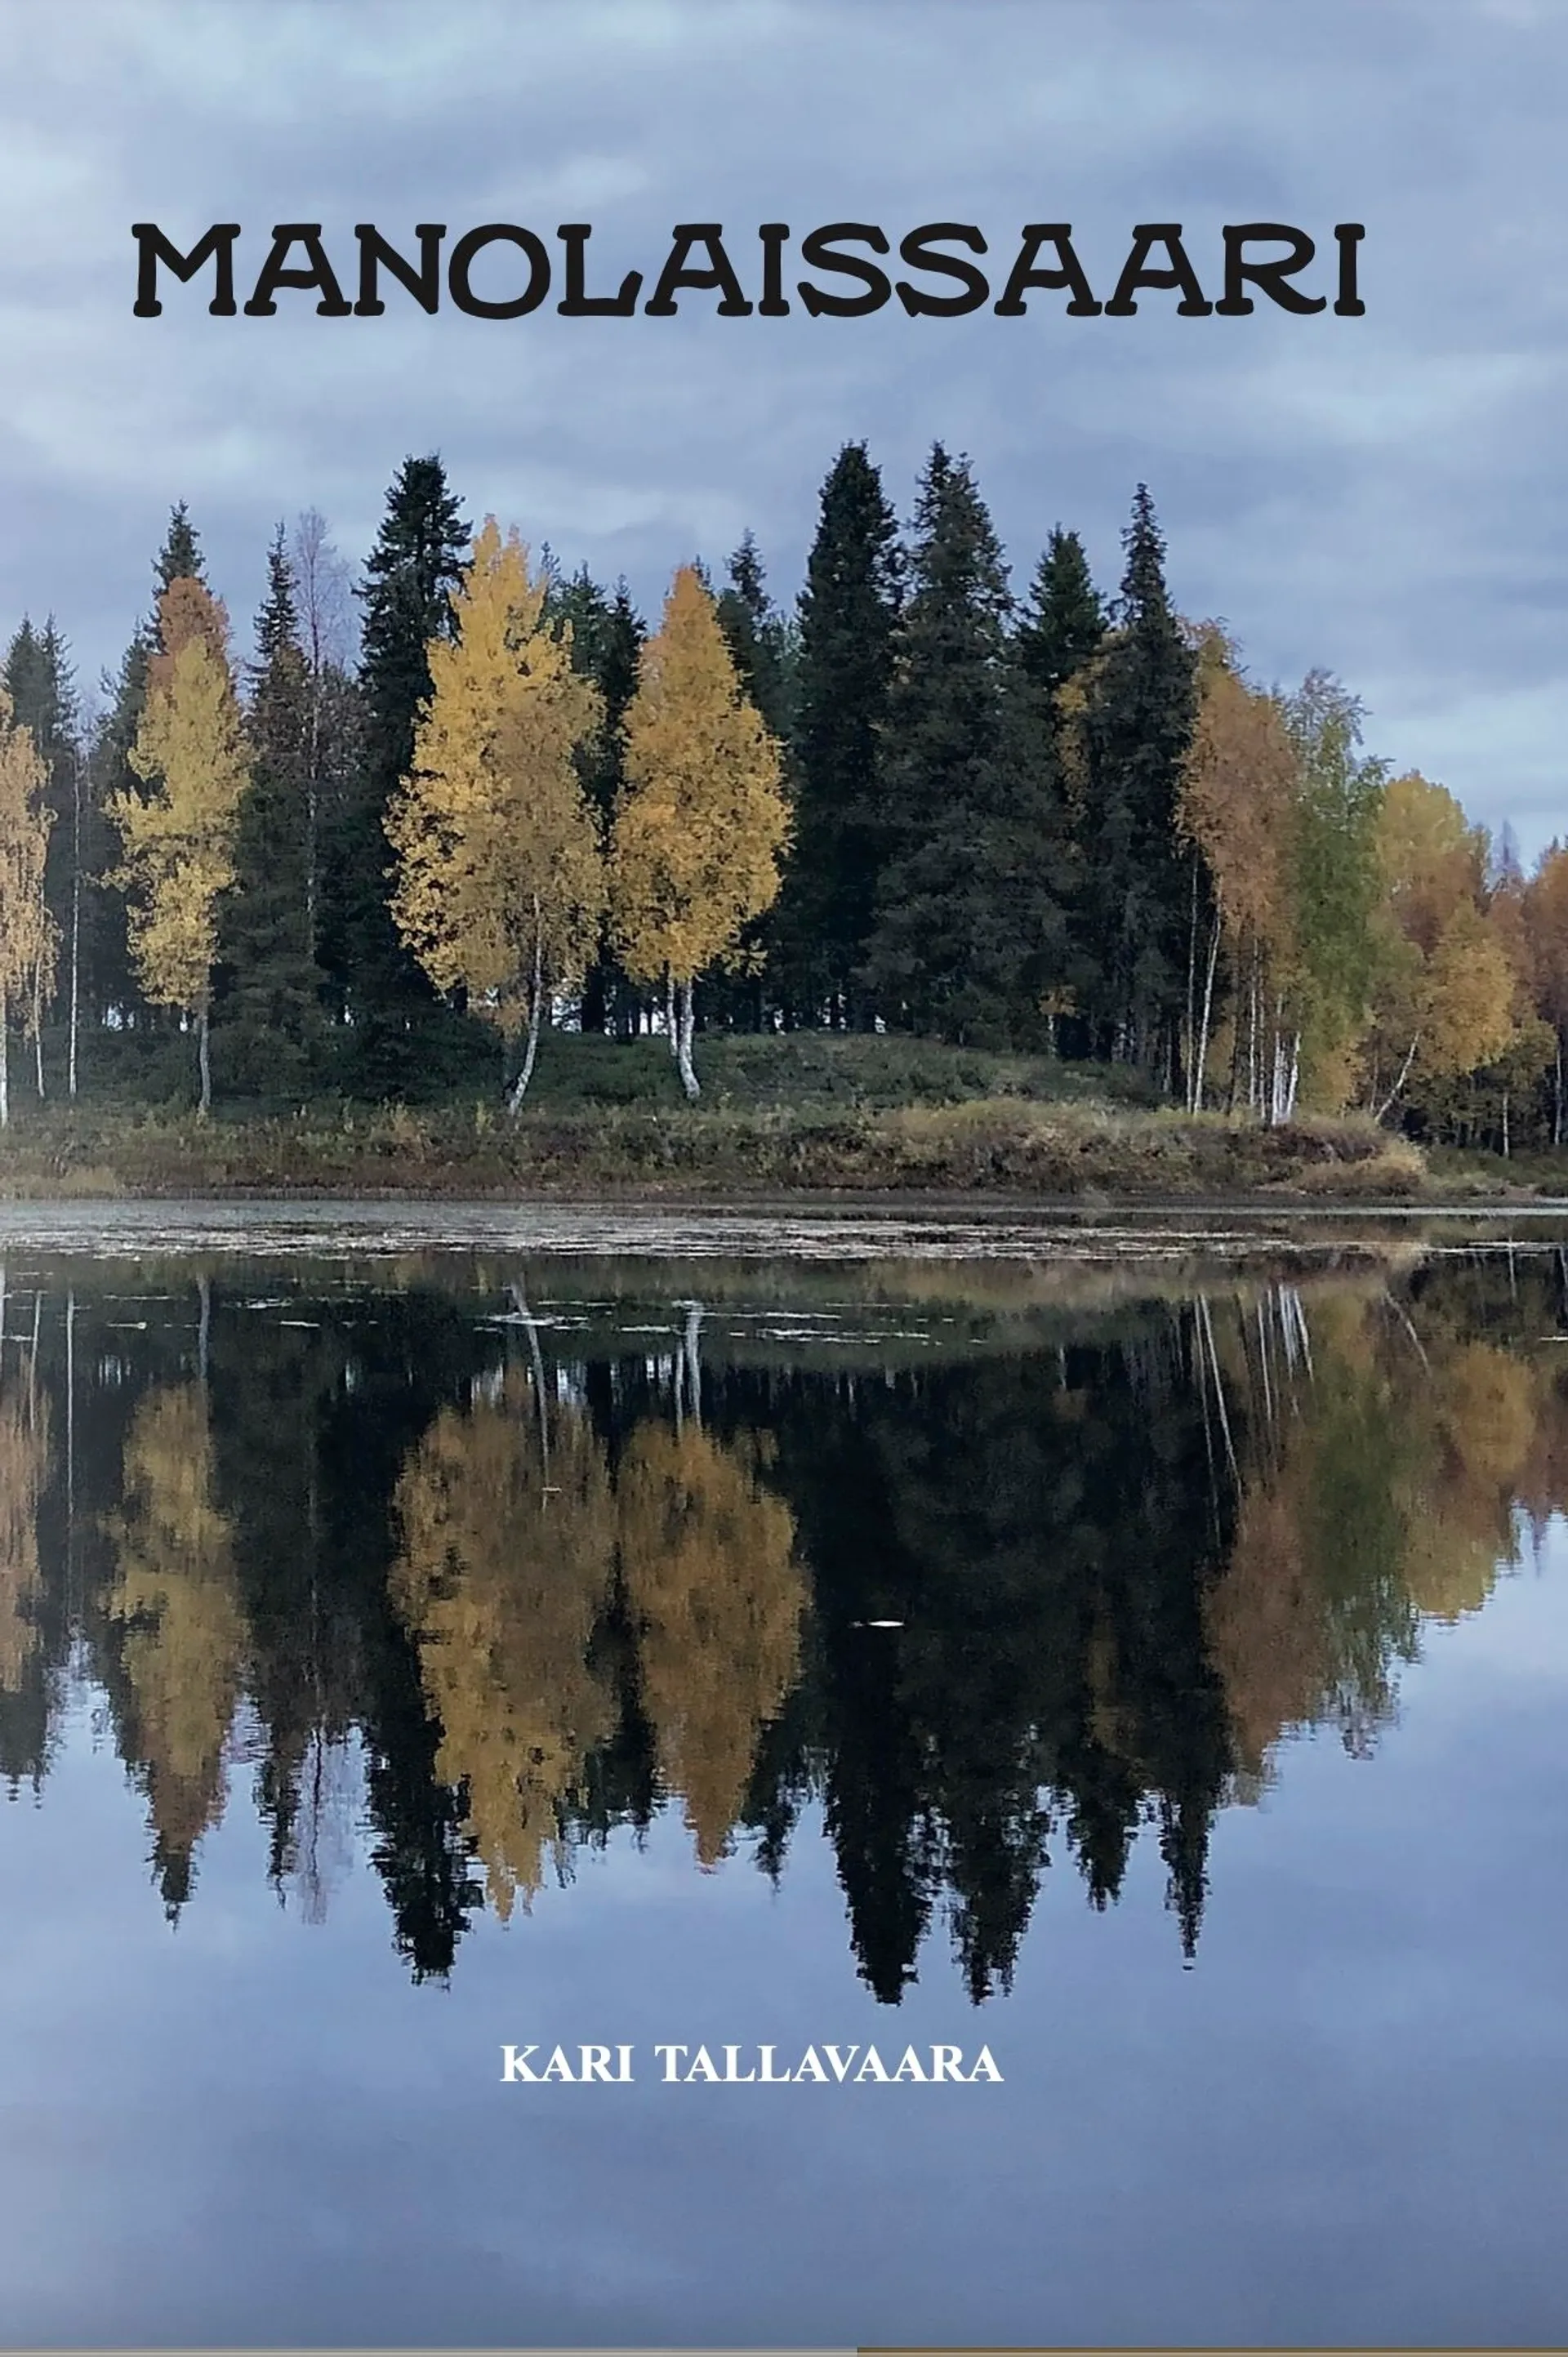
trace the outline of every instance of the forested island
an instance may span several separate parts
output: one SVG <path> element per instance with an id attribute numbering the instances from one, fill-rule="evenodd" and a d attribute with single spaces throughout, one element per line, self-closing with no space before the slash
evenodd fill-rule
<path id="1" fill-rule="evenodd" d="M 1137 487 L 1115 594 L 1094 582 L 1079 533 L 1058 524 L 1019 596 L 970 462 L 933 447 L 904 528 L 864 443 L 846 444 L 827 475 L 802 589 L 778 605 L 749 532 L 718 580 L 699 562 L 677 567 L 660 617 L 486 519 L 475 533 L 437 456 L 405 460 L 358 583 L 313 511 L 259 552 L 254 650 L 241 656 L 184 502 L 155 562 L 155 602 L 97 699 L 82 696 L 60 624 L 23 618 L 7 643 L 0 700 L 0 1186 L 28 1192 L 297 1184 L 478 1191 L 527 1186 L 1227 1190 L 1261 1185 L 1398 1194 L 1424 1185 L 1427 1148 L 1504 1156 L 1520 1177 L 1558 1186 L 1568 1004 L 1568 852 L 1554 842 L 1530 873 L 1440 785 L 1364 751 L 1358 698 L 1321 669 L 1290 690 L 1255 683 L 1228 628 L 1175 609 L 1153 500 Z"/>

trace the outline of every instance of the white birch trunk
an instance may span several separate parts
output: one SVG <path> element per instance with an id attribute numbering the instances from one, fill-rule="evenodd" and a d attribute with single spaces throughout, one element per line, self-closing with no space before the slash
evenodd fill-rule
<path id="1" fill-rule="evenodd" d="M 686 1316 L 682 1336 L 681 1361 L 693 1420 L 700 1426 L 702 1414 L 700 1348 L 700 1333 L 704 1312 L 702 1303 L 691 1302 L 686 1305 Z"/>
<path id="2" fill-rule="evenodd" d="M 199 1011 L 198 1032 L 199 1083 L 199 1117 L 205 1120 L 209 1114 L 211 1100 L 211 1086 L 209 1044 L 209 1010 L 205 997 Z"/>
<path id="3" fill-rule="evenodd" d="M 1413 1037 L 1391 1089 L 1376 1113 L 1375 1118 L 1380 1122 L 1389 1112 L 1402 1088 L 1415 1056 L 1422 1034 L 1419 1030 Z"/>
<path id="4" fill-rule="evenodd" d="M 1258 1066 L 1259 977 L 1257 954 L 1255 951 L 1249 989 L 1248 1082 L 1248 1110 L 1255 1114 L 1261 1112 L 1261 1082 Z"/>
<path id="5" fill-rule="evenodd" d="M 71 904 L 68 1047 L 68 1097 L 73 1102 L 78 1092 L 78 1044 L 80 1012 L 80 954 L 81 881 L 81 795 L 80 762 L 78 759 L 75 774 L 73 809 L 73 866 Z"/>
<path id="6" fill-rule="evenodd" d="M 1196 1114 L 1202 1110 L 1208 1048 L 1211 1021 L 1213 996 L 1220 929 L 1219 916 L 1217 912 L 1211 935 L 1205 981 L 1196 1056 L 1189 1096 L 1189 1109 Z"/>
<path id="7" fill-rule="evenodd" d="M 695 1102 L 701 1092 L 693 1060 L 693 986 L 691 979 L 684 979 L 679 984 L 677 1008 L 677 1037 L 676 1056 L 682 1084 L 688 1101 Z"/>
<path id="8" fill-rule="evenodd" d="M 5 993 L 0 992 L 0 1127 L 9 1126 L 8 1001 Z"/>
<path id="9" fill-rule="evenodd" d="M 533 899 L 534 923 L 534 943 L 527 1044 L 522 1066 L 509 1096 L 509 1113 L 514 1120 L 518 1115 L 532 1075 L 536 1060 L 542 1015 L 542 930 L 539 899 L 536 894 Z"/>

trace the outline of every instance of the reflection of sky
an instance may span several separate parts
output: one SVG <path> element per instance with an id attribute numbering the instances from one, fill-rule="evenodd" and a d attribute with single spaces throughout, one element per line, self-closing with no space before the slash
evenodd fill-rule
<path id="1" fill-rule="evenodd" d="M 1560 2192 L 1568 2155 L 1568 2020 L 1561 1998 L 1568 1876 L 1560 1794 L 1568 1673 L 1568 1535 L 1553 1526 L 1540 1573 L 1529 1559 L 1474 1620 L 1431 1629 L 1373 1759 L 1353 1762 L 1328 1734 L 1288 1745 L 1264 1803 L 1219 1816 L 1197 1966 L 1185 1973 L 1151 1836 L 1140 1840 L 1121 1904 L 1095 1917 L 1069 1863 L 1047 1874 L 1010 1998 L 971 2011 L 936 1933 L 905 2006 L 878 2008 L 854 1977 L 841 1897 L 814 1818 L 799 1829 L 779 1896 L 743 1860 L 699 1876 L 678 1824 L 658 1824 L 643 1855 L 623 1837 L 504 1931 L 486 1921 L 463 1943 L 450 1989 L 409 1985 L 374 1874 L 361 1862 L 317 1930 L 277 1908 L 242 1767 L 225 1827 L 201 1845 L 195 1897 L 171 1935 L 147 1880 L 142 1807 L 80 1712 L 42 1798 L 0 1810 L 0 2085 L 5 2089 L 0 2253 L 7 2335 L 19 2341 L 835 2342 L 897 2340 L 1553 2343 L 1568 2323 Z M 808 2040 L 977 2041 L 984 2037 L 1007 2077 L 1003 2088 L 501 2088 L 503 2041 Z"/>
<path id="2" fill-rule="evenodd" d="M 1375 748 L 1442 779 L 1491 824 L 1511 816 L 1531 851 L 1561 826 L 1565 568 L 1561 456 L 1563 12 L 1539 0 L 1316 0 L 1310 7 L 1141 0 L 608 0 L 588 11 L 478 1 L 441 15 L 410 0 L 72 1 L 69 8 L 5 8 L 0 202 L 15 228 L 0 261 L 0 626 L 54 608 L 94 677 L 143 611 L 169 502 L 187 498 L 235 616 L 250 615 L 274 520 L 316 503 L 357 563 L 402 456 L 439 445 L 470 515 L 490 509 L 651 604 L 674 564 L 699 552 L 716 565 L 750 523 L 782 592 L 798 585 L 822 475 L 844 437 L 867 436 L 902 512 L 931 438 L 971 451 L 1020 577 L 1058 519 L 1083 528 L 1099 577 L 1113 586 L 1132 487 L 1146 478 L 1170 535 L 1172 587 L 1187 613 L 1226 616 L 1266 682 L 1326 663 L 1369 698 Z M 1177 318 L 1172 296 L 1144 296 L 1135 319 L 1066 319 L 1050 296 L 1024 319 L 717 319 L 702 296 L 673 319 L 475 321 L 391 302 L 381 321 L 317 319 L 307 295 L 270 319 L 212 320 L 193 286 L 156 321 L 134 320 L 133 221 L 155 221 L 183 242 L 214 221 L 239 221 L 242 302 L 274 221 L 317 219 L 345 274 L 360 220 L 407 243 L 415 222 L 533 224 L 591 223 L 590 285 L 658 272 L 676 221 L 721 221 L 754 294 L 759 222 L 880 221 L 893 239 L 933 219 L 979 223 L 1004 271 L 1025 221 L 1069 220 L 1098 295 L 1108 295 L 1138 221 L 1180 221 L 1210 296 L 1226 221 L 1298 222 L 1329 249 L 1336 221 L 1363 221 L 1365 318 Z"/>

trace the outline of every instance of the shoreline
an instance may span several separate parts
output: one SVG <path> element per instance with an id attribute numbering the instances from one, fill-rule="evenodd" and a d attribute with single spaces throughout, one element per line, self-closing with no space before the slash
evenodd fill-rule
<path id="1" fill-rule="evenodd" d="M 199 1254 L 250 1257 L 500 1253 L 554 1257 L 841 1263 L 1007 1263 L 1045 1272 L 1053 1265 L 1284 1261 L 1317 1264 L 1501 1248 L 1530 1254 L 1563 1250 L 1552 1229 L 1568 1232 L 1568 1200 L 1519 1203 L 1125 1202 L 1112 1204 L 908 1195 L 897 1200 L 701 1199 L 422 1198 L 407 1192 L 268 1195 L 233 1191 L 222 1196 L 0 1200 L 0 1261 L 23 1251 L 92 1258 Z M 1513 1232 L 1527 1222 L 1536 1232 L 1522 1239 Z"/>

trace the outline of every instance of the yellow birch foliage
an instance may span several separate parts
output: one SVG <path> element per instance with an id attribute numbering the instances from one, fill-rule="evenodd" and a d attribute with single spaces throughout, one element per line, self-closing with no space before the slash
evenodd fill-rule
<path id="1" fill-rule="evenodd" d="M 1568 849 L 1555 840 L 1544 854 L 1523 895 L 1524 929 L 1529 946 L 1531 984 L 1536 1003 L 1542 1016 L 1562 1034 L 1568 1031 Z"/>
<path id="2" fill-rule="evenodd" d="M 15 1001 L 47 996 L 52 985 L 56 938 L 44 897 L 44 865 L 52 815 L 44 799 L 48 775 L 27 728 L 13 725 L 11 701 L 0 686 L 0 1020 Z"/>
<path id="3" fill-rule="evenodd" d="M 193 1383 L 162 1389 L 141 1402 L 124 1441 L 121 1509 L 106 1524 L 118 1564 L 106 1609 L 122 1630 L 122 1662 L 134 1706 L 129 1748 L 142 1768 L 162 1859 L 187 1867 L 200 1835 L 220 1821 L 226 1795 L 225 1750 L 241 1687 L 247 1630 L 238 1593 L 230 1523 L 214 1501 L 214 1456 L 203 1387 Z"/>
<path id="4" fill-rule="evenodd" d="M 532 1013 L 536 952 L 542 985 L 577 979 L 595 952 L 606 893 L 597 830 L 574 764 L 574 748 L 597 726 L 601 701 L 592 683 L 572 670 L 570 630 L 553 630 L 545 616 L 546 576 L 530 576 L 527 554 L 513 530 L 503 542 L 493 518 L 487 518 L 454 601 L 460 641 L 436 640 L 427 651 L 435 692 L 416 733 L 413 770 L 389 809 L 384 825 L 400 860 L 392 906 L 402 936 L 438 989 L 467 988 L 472 1006 L 512 1031 Z"/>
<path id="5" fill-rule="evenodd" d="M 445 1409 L 410 1455 L 394 1496 L 402 1547 L 391 1578 L 394 1604 L 418 1642 L 422 1682 L 443 1730 L 436 1770 L 445 1781 L 464 1788 L 468 1825 L 486 1871 L 489 1900 L 504 1921 L 521 1890 L 525 1907 L 542 1880 L 545 1855 L 559 1838 L 559 1803 L 580 1786 L 587 1752 L 614 1730 L 614 1698 L 588 1663 L 589 1642 L 606 1605 L 614 1564 L 615 1517 L 604 1450 L 585 1415 L 547 1401 L 544 1427 L 526 1382 L 513 1371 L 498 1403 L 480 1402 L 467 1415 Z"/>
<path id="6" fill-rule="evenodd" d="M 1487 1064 L 1503 1054 L 1514 1034 L 1513 1011 L 1517 978 L 1503 941 L 1474 903 L 1461 903 L 1442 931 L 1426 966 L 1425 1031 L 1422 1052 L 1431 1071 L 1460 1074 Z"/>
<path id="7" fill-rule="evenodd" d="M 1520 980 L 1501 928 L 1490 923 L 1480 904 L 1485 883 L 1486 841 L 1448 791 L 1412 771 L 1388 782 L 1379 820 L 1383 943 L 1369 1046 L 1376 1065 L 1393 1078 L 1414 1048 L 1412 1063 L 1430 1076 L 1462 1075 L 1502 1055 L 1513 1038 Z"/>
<path id="8" fill-rule="evenodd" d="M 806 1586 L 796 1557 L 794 1523 L 787 1505 L 758 1483 L 756 1466 L 691 1423 L 679 1431 L 651 1420 L 636 1432 L 621 1465 L 618 1492 L 622 1574 L 639 1631 L 644 1706 L 656 1737 L 660 1771 L 669 1787 L 682 1795 L 700 1864 L 712 1867 L 724 1856 L 753 1770 L 759 1732 L 781 1707 L 796 1678 Z"/>
<path id="9" fill-rule="evenodd" d="M 131 945 L 140 982 L 152 1002 L 194 1012 L 207 1003 L 217 947 L 217 903 L 234 880 L 233 850 L 241 801 L 250 779 L 241 718 L 227 659 L 220 650 L 226 634 L 221 608 L 194 583 L 175 582 L 159 603 L 177 635 L 177 651 L 158 659 L 129 763 L 149 790 L 145 798 L 129 792 L 111 798 L 106 809 L 124 845 L 125 865 L 120 879 L 134 894 L 130 918 Z M 208 609 L 199 629 L 189 592 Z"/>
<path id="10" fill-rule="evenodd" d="M 611 866 L 612 914 L 619 953 L 628 974 L 646 985 L 669 976 L 684 984 L 732 952 L 745 925 L 770 907 L 779 888 L 779 863 L 789 826 L 779 748 L 741 686 L 712 600 L 693 567 L 677 569 L 659 631 L 641 651 L 639 687 L 626 716 L 626 789 L 614 830 Z"/>
<path id="11" fill-rule="evenodd" d="M 1296 757 L 1277 700 L 1249 687 L 1237 666 L 1234 651 L 1218 629 L 1212 625 L 1199 635 L 1199 708 L 1181 780 L 1177 816 L 1181 832 L 1202 851 L 1212 882 L 1226 937 L 1233 947 L 1254 941 L 1278 954 L 1288 949 L 1290 926 L 1285 870 L 1292 806 L 1298 776 Z"/>

